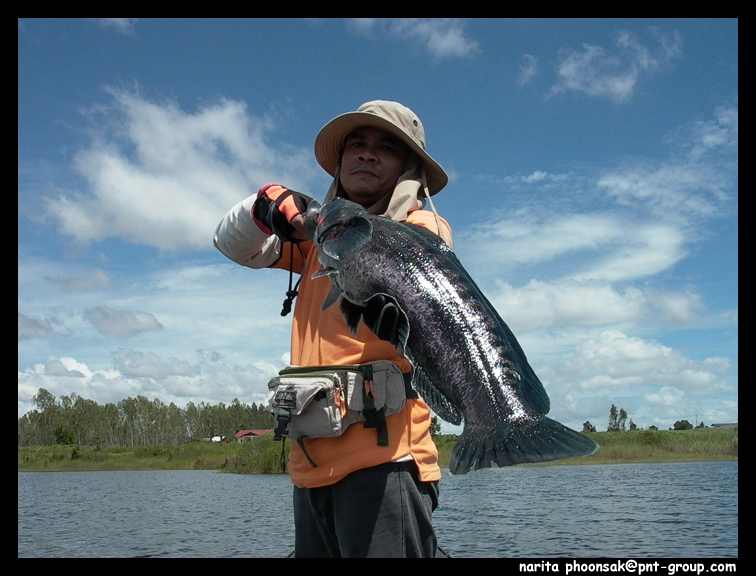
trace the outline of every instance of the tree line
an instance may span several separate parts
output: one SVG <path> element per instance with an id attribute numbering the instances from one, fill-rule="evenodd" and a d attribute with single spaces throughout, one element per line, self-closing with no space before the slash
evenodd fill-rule
<path id="1" fill-rule="evenodd" d="M 39 389 L 32 401 L 36 407 L 18 419 L 18 446 L 69 444 L 100 446 L 133 446 L 183 444 L 222 435 L 230 439 L 237 431 L 247 429 L 269 429 L 274 427 L 273 416 L 261 405 L 242 403 L 236 398 L 229 404 L 220 403 L 216 405 L 189 402 L 185 408 L 181 408 L 173 403 L 165 404 L 157 398 L 151 401 L 144 396 L 130 397 L 119 402 L 102 405 L 73 393 L 69 396 L 62 396 L 58 399 L 46 389 Z"/>
<path id="2" fill-rule="evenodd" d="M 622 408 L 618 409 L 616 405 L 612 404 L 610 410 L 608 420 L 607 431 L 611 432 L 631 430 L 638 430 L 638 426 L 631 419 L 628 424 L 628 414 L 626 410 Z M 680 430 L 693 429 L 694 427 L 688 420 L 677 420 L 671 429 Z M 583 425 L 582 432 L 596 432 L 596 428 L 590 421 L 586 421 Z M 695 427 L 700 428 L 706 428 L 702 421 Z M 647 429 L 652 430 L 658 430 L 658 427 L 652 425 Z"/>

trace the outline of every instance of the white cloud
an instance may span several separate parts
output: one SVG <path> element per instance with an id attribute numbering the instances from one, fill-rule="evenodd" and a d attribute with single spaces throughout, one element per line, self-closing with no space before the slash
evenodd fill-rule
<path id="1" fill-rule="evenodd" d="M 67 291 L 71 291 L 88 290 L 100 288 L 113 288 L 114 284 L 110 277 L 102 270 L 97 268 L 85 272 L 79 275 L 63 277 L 59 276 L 46 276 L 45 280 Z"/>
<path id="2" fill-rule="evenodd" d="M 658 45 L 651 49 L 642 44 L 634 34 L 624 31 L 618 33 L 615 42 L 615 49 L 611 51 L 599 46 L 584 44 L 580 50 L 570 48 L 560 49 L 556 66 L 557 82 L 551 89 L 552 94 L 567 92 L 579 92 L 592 96 L 607 98 L 618 103 L 623 103 L 631 99 L 638 83 L 646 76 L 661 69 L 682 56 L 682 41 L 679 34 L 666 35 L 658 31 L 651 31 Z"/>
<path id="3" fill-rule="evenodd" d="M 656 224 L 633 226 L 631 221 L 617 226 L 617 232 L 622 234 L 622 238 L 615 238 L 611 248 L 604 255 L 584 267 L 578 267 L 570 276 L 575 278 L 592 279 L 603 279 L 611 281 L 624 281 L 641 279 L 654 276 L 669 269 L 685 257 L 685 236 L 679 229 L 662 223 Z"/>
<path id="4" fill-rule="evenodd" d="M 61 232 L 81 243 L 115 237 L 165 250 L 204 249 L 211 247 L 213 231 L 224 212 L 238 200 L 257 191 L 249 189 L 249 182 L 283 181 L 295 188 L 318 172 L 309 149 L 276 150 L 267 143 L 267 137 L 274 125 L 270 119 L 249 117 L 244 103 L 225 100 L 204 107 L 193 113 L 184 112 L 175 103 L 149 101 L 136 92 L 112 90 L 113 106 L 99 108 L 93 112 L 91 144 L 76 155 L 75 167 L 87 182 L 87 189 L 59 195 L 46 201 L 48 216 L 59 222 Z"/>
<path id="5" fill-rule="evenodd" d="M 639 222 L 625 215 L 598 212 L 590 213 L 558 214 L 532 210 L 523 210 L 505 218 L 489 221 L 476 229 L 475 238 L 486 238 L 486 243 L 495 248 L 484 253 L 465 254 L 465 261 L 483 274 L 486 267 L 489 274 L 495 271 L 500 274 L 517 266 L 530 266 L 552 262 L 551 277 L 562 271 L 566 279 L 623 281 L 651 277 L 667 269 L 684 258 L 686 237 L 679 227 L 661 222 Z M 470 233 L 459 234 L 459 241 L 471 242 Z M 561 263 L 570 257 L 569 271 Z"/>
<path id="6" fill-rule="evenodd" d="M 151 331 L 162 330 L 163 326 L 152 313 L 129 310 L 116 310 L 103 306 L 96 306 L 84 312 L 83 316 L 97 331 L 106 336 L 117 337 L 127 337 Z"/>
<path id="7" fill-rule="evenodd" d="M 86 365 L 77 361 L 73 358 L 67 357 L 63 357 L 56 359 L 52 359 L 45 363 L 44 368 L 44 373 L 48 376 L 61 377 L 84 378 L 91 376 L 91 373 Z"/>
<path id="8" fill-rule="evenodd" d="M 435 58 L 458 57 L 468 56 L 475 53 L 480 49 L 477 41 L 467 38 L 465 34 L 464 20 L 451 18 L 355 18 L 349 20 L 349 26 L 355 32 L 366 35 L 378 34 L 387 35 L 396 40 L 419 44 Z"/>
<path id="9" fill-rule="evenodd" d="M 605 282 L 566 280 L 547 282 L 533 279 L 522 287 L 516 288 L 506 283 L 499 283 L 494 289 L 489 291 L 489 299 L 515 333 L 520 334 L 545 328 L 554 329 L 598 326 L 605 327 L 627 324 L 658 323 L 689 323 L 701 313 L 702 307 L 699 295 L 667 292 L 646 288 L 625 287 L 621 289 Z"/>
<path id="10" fill-rule="evenodd" d="M 628 161 L 599 173 L 574 173 L 554 174 L 538 169 L 525 176 L 512 176 L 499 181 L 506 198 L 501 208 L 470 229 L 455 231 L 455 249 L 464 265 L 517 333 L 551 327 L 588 326 L 615 327 L 707 322 L 703 296 L 686 287 L 657 288 L 706 238 L 712 222 L 730 216 L 737 206 L 737 108 L 718 107 L 712 119 L 696 121 L 677 130 L 669 139 L 672 150 L 669 159 Z"/>
<path id="11" fill-rule="evenodd" d="M 517 82 L 520 86 L 528 85 L 538 73 L 538 60 L 534 56 L 525 54 L 521 58 L 519 64 L 519 72 Z"/>
<path id="12" fill-rule="evenodd" d="M 618 330 L 607 330 L 600 333 L 597 337 L 581 341 L 564 364 L 564 370 L 572 377 L 579 379 L 579 387 L 584 390 L 627 389 L 647 385 L 654 385 L 689 393 L 710 393 L 714 390 L 726 390 L 730 388 L 726 378 L 729 367 L 729 360 L 725 358 L 709 358 L 701 362 L 693 361 L 678 351 L 657 342 L 629 336 Z"/>
<path id="13" fill-rule="evenodd" d="M 643 211 L 653 218 L 673 222 L 682 227 L 696 226 L 703 220 L 721 215 L 737 190 L 738 162 L 738 109 L 732 105 L 716 108 L 713 119 L 696 121 L 680 127 L 670 139 L 674 154 L 666 162 L 629 162 L 605 172 L 597 181 L 597 186 L 620 205 Z"/>
<path id="14" fill-rule="evenodd" d="M 113 28 L 125 35 L 134 35 L 134 27 L 139 18 L 99 18 L 97 19 L 101 26 L 108 28 Z"/>
<path id="15" fill-rule="evenodd" d="M 74 394 L 101 404 L 114 403 L 141 395 L 149 399 L 158 398 L 167 405 L 172 402 L 183 408 L 188 402 L 216 404 L 221 402 L 228 404 L 230 399 L 237 398 L 244 403 L 263 403 L 267 390 L 267 382 L 281 367 L 259 362 L 245 365 L 232 365 L 218 358 L 214 361 L 206 361 L 211 354 L 206 350 L 201 354 L 198 365 L 173 358 L 165 360 L 156 354 L 121 349 L 116 355 L 115 368 L 103 367 L 91 369 L 85 364 L 69 357 L 51 359 L 44 364 L 38 364 L 18 373 L 18 417 L 33 408 L 32 399 L 41 388 L 58 397 Z"/>
<path id="16" fill-rule="evenodd" d="M 198 367 L 192 365 L 187 361 L 174 358 L 165 360 L 153 352 L 121 349 L 114 352 L 114 366 L 123 376 L 140 378 L 145 377 L 162 380 L 170 376 L 191 376 L 198 374 Z"/>
<path id="17" fill-rule="evenodd" d="M 545 180 L 549 175 L 545 171 L 537 170 L 527 176 L 523 177 L 523 182 L 531 183 L 532 182 L 539 182 Z"/>

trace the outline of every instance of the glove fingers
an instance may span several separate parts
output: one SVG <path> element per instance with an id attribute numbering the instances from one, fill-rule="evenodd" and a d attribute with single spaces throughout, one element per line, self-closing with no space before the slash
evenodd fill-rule
<path id="1" fill-rule="evenodd" d="M 308 196 L 276 184 L 269 184 L 259 189 L 258 196 L 252 210 L 253 219 L 262 231 L 269 234 L 275 234 L 285 241 L 296 242 L 302 241 L 303 230 L 299 229 L 304 226 L 303 215 L 312 199 Z M 296 227 L 291 224 L 298 216 L 302 216 L 302 222 Z"/>

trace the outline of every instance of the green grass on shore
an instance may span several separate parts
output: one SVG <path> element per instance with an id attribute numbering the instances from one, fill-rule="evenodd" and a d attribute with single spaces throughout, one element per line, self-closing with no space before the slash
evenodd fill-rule
<path id="1" fill-rule="evenodd" d="M 234 473 L 281 473 L 282 449 L 288 450 L 289 443 L 274 442 L 271 434 L 243 443 L 196 443 L 181 445 L 134 447 L 98 447 L 65 445 L 18 447 L 18 472 L 110 470 L 217 470 Z M 586 433 L 601 446 L 596 453 L 590 456 L 556 461 L 547 464 L 599 464 L 651 462 L 713 461 L 738 459 L 738 430 L 694 429 L 690 430 L 654 430 Z M 435 438 L 439 451 L 439 461 L 442 467 L 448 467 L 456 435 L 440 435 Z"/>

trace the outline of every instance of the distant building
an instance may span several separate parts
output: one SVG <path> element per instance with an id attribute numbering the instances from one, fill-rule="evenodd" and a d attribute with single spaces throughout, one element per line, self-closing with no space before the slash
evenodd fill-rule
<path id="1" fill-rule="evenodd" d="M 711 424 L 711 428 L 729 429 L 733 429 L 738 428 L 738 424 L 737 422 L 735 423 L 721 423 Z"/>
<path id="2" fill-rule="evenodd" d="M 270 429 L 258 429 L 256 430 L 241 430 L 237 432 L 234 436 L 239 443 L 247 441 L 251 441 L 255 437 L 261 436 L 271 431 Z"/>

